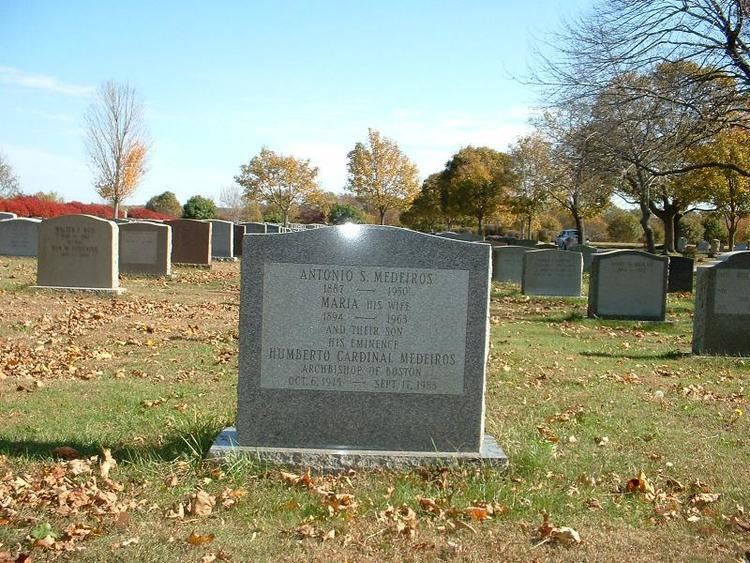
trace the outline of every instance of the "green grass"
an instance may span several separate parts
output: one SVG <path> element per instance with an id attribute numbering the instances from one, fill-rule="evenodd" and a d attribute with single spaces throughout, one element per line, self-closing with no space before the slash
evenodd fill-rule
<path id="1" fill-rule="evenodd" d="M 740 505 L 750 510 L 750 486 L 747 401 L 750 361 L 737 358 L 701 358 L 690 355 L 692 296 L 670 295 L 667 324 L 585 319 L 585 299 L 527 298 L 510 285 L 493 285 L 485 428 L 498 439 L 511 460 L 506 472 L 483 468 L 443 471 L 373 471 L 317 478 L 312 489 L 286 483 L 277 468 L 247 459 L 218 467 L 202 459 L 217 433 L 235 419 L 237 374 L 238 264 L 219 264 L 210 272 L 181 269 L 183 280 L 125 279 L 129 293 L 115 302 L 97 297 L 36 293 L 25 288 L 33 281 L 33 260 L 0 260 L 0 304 L 5 314 L 0 339 L 32 348 L 44 342 L 49 354 L 70 345 L 112 353 L 107 361 L 88 356 L 76 361 L 81 373 L 98 372 L 93 379 L 83 380 L 57 372 L 34 381 L 11 373 L 0 381 L 0 507 L 8 504 L 2 497 L 4 475 L 23 476 L 46 491 L 41 474 L 60 464 L 52 450 L 67 445 L 88 458 L 109 447 L 120 464 L 110 476 L 125 487 L 118 495 L 130 516 L 125 523 L 91 509 L 61 515 L 53 504 L 15 506 L 12 513 L 0 508 L 0 553 L 32 553 L 34 559 L 198 561 L 205 555 L 227 556 L 233 560 L 432 560 L 436 559 L 581 560 L 737 560 L 750 540 L 728 522 Z M 200 488 L 215 496 L 240 487 L 247 492 L 232 508 L 216 507 L 211 515 L 170 519 L 167 514 Z M 88 524 L 97 532 L 73 544 L 82 551 L 47 551 L 26 538 L 47 524 L 60 536 L 70 524 Z M 642 472 L 663 496 L 670 478 L 684 485 L 674 517 L 663 518 L 658 512 L 670 499 L 625 492 L 626 482 Z M 539 542 L 535 532 L 545 511 L 556 525 L 576 528 L 584 542 L 569 549 Z M 419 523 L 414 536 L 397 533 L 387 510 L 404 505 L 414 509 Z M 329 512 L 315 487 L 355 495 L 356 511 Z M 722 494 L 717 502 L 690 513 L 691 497 L 698 489 Z M 488 504 L 498 509 L 494 519 L 473 521 L 462 512 L 468 507 Z M 184 541 L 191 532 L 216 535 L 212 542 L 196 547 Z M 72 312 L 80 316 L 69 332 L 50 329 Z M 420 505 L 420 498 L 433 499 L 446 513 L 439 518 Z M 307 523 L 321 534 L 303 540 L 294 531 Z M 323 541 L 319 536 L 332 530 L 336 535 Z M 69 478 L 85 484 L 86 475 Z"/>

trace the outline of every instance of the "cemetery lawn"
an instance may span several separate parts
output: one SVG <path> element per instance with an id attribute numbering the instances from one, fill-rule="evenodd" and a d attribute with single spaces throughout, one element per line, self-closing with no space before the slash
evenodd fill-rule
<path id="1" fill-rule="evenodd" d="M 132 561 L 461 560 L 640 561 L 741 560 L 750 543 L 750 427 L 747 410 L 750 360 L 694 357 L 690 354 L 692 295 L 669 295 L 668 324 L 586 320 L 584 299 L 526 298 L 510 285 L 493 286 L 485 429 L 496 437 L 511 460 L 506 472 L 485 468 L 391 472 L 360 472 L 337 476 L 304 475 L 248 462 L 219 466 L 201 460 L 217 433 L 235 420 L 239 263 L 216 263 L 211 271 L 178 268 L 176 280 L 124 278 L 128 293 L 115 299 L 78 294 L 33 291 L 35 259 L 0 258 L 0 562 L 19 560 Z"/>

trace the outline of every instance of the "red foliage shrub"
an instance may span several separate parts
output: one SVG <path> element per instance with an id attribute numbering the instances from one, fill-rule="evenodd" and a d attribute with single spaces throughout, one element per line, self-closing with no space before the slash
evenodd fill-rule
<path id="1" fill-rule="evenodd" d="M 113 210 L 111 206 L 104 204 L 85 203 L 77 202 L 61 203 L 35 197 L 23 195 L 7 199 L 0 199 L 0 211 L 12 212 L 21 217 L 33 217 L 48 218 L 62 215 L 79 214 L 86 214 L 108 219 L 112 218 Z M 137 207 L 129 210 L 128 215 L 133 218 L 148 219 L 172 219 L 172 217 L 143 208 Z M 124 215 L 121 209 L 120 216 Z"/>
<path id="2" fill-rule="evenodd" d="M 151 219 L 168 220 L 173 219 L 175 217 L 161 213 L 142 207 L 132 207 L 128 209 L 128 217 L 132 218 L 141 219 Z"/>

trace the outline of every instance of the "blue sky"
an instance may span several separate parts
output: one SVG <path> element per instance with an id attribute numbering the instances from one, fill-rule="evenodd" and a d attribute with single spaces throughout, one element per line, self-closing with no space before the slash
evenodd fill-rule
<path id="1" fill-rule="evenodd" d="M 338 1 L 157 2 L 134 0 L 130 2 L 0 0 L 0 150 L 12 165 L 25 192 L 55 190 L 69 200 L 96 201 L 83 143 L 83 116 L 99 83 L 109 79 L 133 85 L 141 96 L 152 141 L 149 170 L 130 203 L 142 203 L 154 195 L 170 189 L 182 201 L 195 194 L 214 197 L 262 146 L 312 160 L 320 169 L 319 181 L 325 190 L 342 192 L 346 176 L 346 154 L 371 126 L 396 141 L 419 168 L 421 178 L 440 169 L 455 151 L 468 144 L 487 145 L 501 150 L 527 129 L 528 112 L 538 103 L 535 92 L 511 79 L 511 75 L 524 73 L 535 41 L 590 4 L 590 0 L 553 0 L 457 2 L 427 1 L 342 2 Z"/>

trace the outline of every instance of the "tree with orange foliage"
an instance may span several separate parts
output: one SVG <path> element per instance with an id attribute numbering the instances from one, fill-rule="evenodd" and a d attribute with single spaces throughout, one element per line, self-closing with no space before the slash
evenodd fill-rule
<path id="1" fill-rule="evenodd" d="M 134 193 L 140 180 L 145 173 L 146 161 L 149 146 L 147 133 L 143 121 L 143 109 L 134 89 L 130 86 L 109 81 L 100 87 L 95 101 L 89 108 L 86 114 L 86 146 L 89 157 L 89 165 L 95 177 L 95 189 L 100 196 L 112 204 L 114 217 L 118 217 L 120 204 Z"/>

